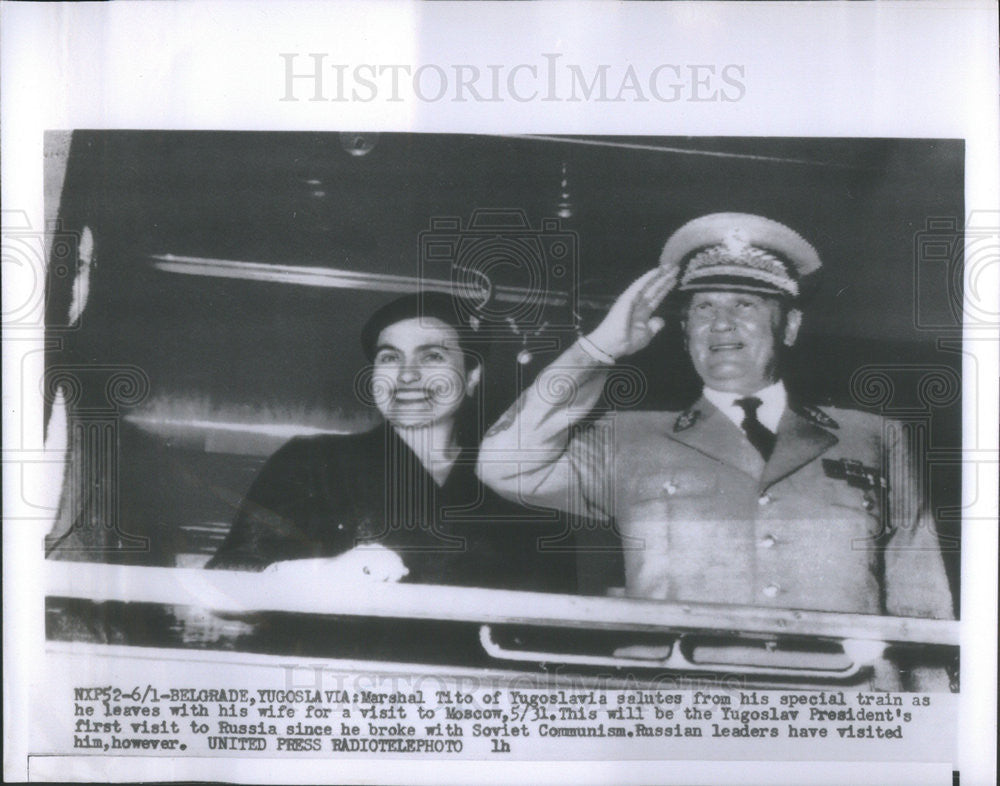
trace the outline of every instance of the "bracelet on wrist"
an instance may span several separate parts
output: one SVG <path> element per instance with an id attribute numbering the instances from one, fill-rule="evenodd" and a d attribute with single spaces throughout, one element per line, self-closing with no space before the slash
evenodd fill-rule
<path id="1" fill-rule="evenodd" d="M 614 366 L 617 362 L 616 358 L 605 351 L 589 340 L 586 336 L 579 335 L 578 342 L 582 350 L 595 361 L 603 365 Z"/>

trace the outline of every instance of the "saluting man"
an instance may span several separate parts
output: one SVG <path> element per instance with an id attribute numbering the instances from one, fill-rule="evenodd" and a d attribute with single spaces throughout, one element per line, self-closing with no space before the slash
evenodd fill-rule
<path id="1" fill-rule="evenodd" d="M 625 547 L 626 593 L 629 597 L 951 619 L 951 599 L 933 519 L 927 509 L 904 431 L 899 425 L 857 410 L 793 406 L 780 376 L 784 351 L 795 343 L 803 317 L 800 307 L 801 282 L 822 267 L 817 251 L 795 231 L 766 217 L 720 212 L 690 221 L 668 239 L 657 267 L 633 283 L 614 304 L 603 322 L 547 367 L 484 438 L 480 453 L 479 476 L 498 492 L 515 500 L 616 520 Z M 686 348 L 704 385 L 702 397 L 684 412 L 643 411 L 613 412 L 594 422 L 586 422 L 616 361 L 645 347 L 665 323 L 653 313 L 669 292 L 679 292 Z M 942 669 L 922 672 L 919 689 L 947 689 L 947 677 Z M 894 674 L 877 678 L 878 687 L 901 687 Z"/>

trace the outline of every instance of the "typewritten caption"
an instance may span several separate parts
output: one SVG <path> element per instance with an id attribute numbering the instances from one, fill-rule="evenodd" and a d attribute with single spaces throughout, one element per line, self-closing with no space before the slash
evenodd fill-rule
<path id="1" fill-rule="evenodd" d="M 935 711 L 933 695 L 876 693 L 848 689 L 801 692 L 746 690 L 592 690 L 503 688 L 382 690 L 291 688 L 178 687 L 149 685 L 86 685 L 71 689 L 72 724 L 66 746 L 80 753 L 202 755 L 208 751 L 323 756 L 374 754 L 501 756 L 548 742 L 588 742 L 600 737 L 602 744 L 633 746 L 654 740 L 777 741 L 784 745 L 817 740 L 885 744 L 907 739 L 908 731 Z"/>

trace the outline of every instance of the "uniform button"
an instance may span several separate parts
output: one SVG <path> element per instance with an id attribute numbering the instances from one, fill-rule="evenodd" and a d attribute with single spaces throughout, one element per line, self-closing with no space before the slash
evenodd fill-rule
<path id="1" fill-rule="evenodd" d="M 765 506 L 769 504 L 773 500 L 769 494 L 765 493 L 758 498 L 758 504 L 761 506 Z"/>
<path id="2" fill-rule="evenodd" d="M 677 487 L 672 481 L 668 481 L 663 484 L 663 488 L 668 495 L 672 495 L 676 493 Z"/>
<path id="3" fill-rule="evenodd" d="M 870 511 L 874 506 L 874 502 L 870 499 L 866 497 L 863 500 L 862 506 L 863 504 L 864 509 Z"/>
<path id="4" fill-rule="evenodd" d="M 772 583 L 765 586 L 762 591 L 765 596 L 769 598 L 773 598 L 776 597 L 780 589 L 778 585 Z"/>
<path id="5" fill-rule="evenodd" d="M 765 535 L 760 541 L 760 547 L 768 549 L 773 548 L 776 542 L 775 538 L 770 535 Z"/>

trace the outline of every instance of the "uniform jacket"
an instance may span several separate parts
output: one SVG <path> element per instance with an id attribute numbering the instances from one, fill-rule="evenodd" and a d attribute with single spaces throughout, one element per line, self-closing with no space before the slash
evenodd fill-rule
<path id="1" fill-rule="evenodd" d="M 934 523 L 926 507 L 911 456 L 907 433 L 897 424 L 860 411 L 830 408 L 786 409 L 779 424 L 774 452 L 766 463 L 734 423 L 703 397 L 684 412 L 644 411 L 610 413 L 592 423 L 584 420 L 603 390 L 609 371 L 574 346 L 545 371 L 483 440 L 478 473 L 485 482 L 509 498 L 614 521 L 622 537 L 626 570 L 626 594 L 632 597 L 951 619 L 951 598 Z"/>
<path id="2" fill-rule="evenodd" d="M 544 546 L 565 533 L 560 516 L 529 511 L 502 498 L 480 484 L 474 475 L 475 455 L 467 451 L 460 456 L 443 486 L 439 488 L 407 445 L 387 426 L 361 435 L 325 436 L 292 439 L 269 459 L 250 488 L 227 537 L 207 567 L 259 570 L 281 560 L 336 556 L 362 543 L 377 543 L 397 551 L 410 571 L 405 581 L 540 590 L 573 591 L 576 574 L 565 553 Z"/>

